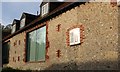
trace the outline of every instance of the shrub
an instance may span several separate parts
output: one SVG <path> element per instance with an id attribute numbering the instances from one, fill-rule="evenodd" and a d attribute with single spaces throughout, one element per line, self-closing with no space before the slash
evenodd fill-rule
<path id="1" fill-rule="evenodd" d="M 2 72 L 33 72 L 30 70 L 21 70 L 17 68 L 18 69 L 14 69 L 10 67 L 6 67 L 2 69 Z"/>

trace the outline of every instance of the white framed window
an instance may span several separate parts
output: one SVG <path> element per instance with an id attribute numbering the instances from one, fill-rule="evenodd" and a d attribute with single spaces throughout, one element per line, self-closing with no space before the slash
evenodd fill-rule
<path id="1" fill-rule="evenodd" d="M 25 18 L 23 18 L 20 23 L 20 28 L 24 27 L 25 25 Z"/>
<path id="2" fill-rule="evenodd" d="M 120 6 L 120 0 L 117 0 L 117 5 Z"/>
<path id="3" fill-rule="evenodd" d="M 69 37 L 70 45 L 73 45 L 81 43 L 80 42 L 80 28 L 75 28 L 69 31 Z"/>
<path id="4" fill-rule="evenodd" d="M 12 27 L 12 33 L 14 33 L 16 29 L 16 25 L 15 23 Z"/>
<path id="5" fill-rule="evenodd" d="M 47 2 L 46 4 L 42 6 L 42 10 L 41 14 L 42 16 L 48 13 L 48 10 L 49 6 Z"/>

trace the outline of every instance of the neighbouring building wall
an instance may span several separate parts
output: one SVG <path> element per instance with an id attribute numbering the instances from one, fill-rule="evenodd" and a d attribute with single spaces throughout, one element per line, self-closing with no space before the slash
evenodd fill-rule
<path id="1" fill-rule="evenodd" d="M 46 24 L 47 38 L 48 42 L 46 46 L 47 46 L 48 51 L 46 51 L 48 56 L 48 57 L 45 62 L 33 62 L 35 63 L 24 62 L 25 55 L 25 40 L 24 42 L 25 36 L 25 32 L 19 34 L 10 39 L 11 44 L 10 49 L 10 55 L 9 64 L 7 65 L 14 67 L 14 68 L 29 69 L 37 70 L 52 69 L 56 70 L 67 69 L 79 69 L 77 70 L 86 69 L 84 70 L 93 69 L 119 69 L 117 68 L 118 66 L 117 62 L 118 60 L 118 35 L 118 11 L 117 6 L 111 7 L 113 6 L 108 3 L 85 3 L 85 5 L 83 4 L 72 9 L 58 16 L 49 20 Z M 80 45 L 70 46 L 69 43 L 69 30 L 75 28 L 78 27 L 80 28 L 80 40 L 81 44 Z M 17 43 L 14 47 L 14 41 L 15 43 L 17 39 Z M 20 56 L 20 60 L 18 62 L 18 56 Z M 18 43 L 19 39 L 20 41 L 20 46 Z M 13 62 L 13 58 L 14 56 L 14 60 Z"/>

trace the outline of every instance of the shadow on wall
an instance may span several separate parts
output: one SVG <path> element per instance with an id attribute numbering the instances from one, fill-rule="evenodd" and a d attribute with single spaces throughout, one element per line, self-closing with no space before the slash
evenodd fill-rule
<path id="1" fill-rule="evenodd" d="M 77 72 L 75 71 L 82 72 L 90 72 L 88 71 L 93 72 L 99 72 L 97 71 L 105 72 L 103 71 L 108 72 L 119 72 L 118 69 L 119 69 L 118 64 L 118 62 L 116 61 L 105 61 L 101 62 L 103 61 L 99 62 L 93 61 L 93 62 L 79 63 L 71 62 L 58 64 L 54 64 L 47 68 L 41 71 L 37 70 L 22 70 L 9 68 L 3 69 L 2 72 L 55 72 L 53 71 L 58 72 L 68 72 L 66 71 L 71 72 L 69 71 L 75 72 L 73 71 Z"/>
<path id="2" fill-rule="evenodd" d="M 118 66 L 118 61 L 94 61 L 92 62 L 80 63 L 72 62 L 57 64 L 53 64 L 44 70 L 119 70 L 120 68 Z"/>

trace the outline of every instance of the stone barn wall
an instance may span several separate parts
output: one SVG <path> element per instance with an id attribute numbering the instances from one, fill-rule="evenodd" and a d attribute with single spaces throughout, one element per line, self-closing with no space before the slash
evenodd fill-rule
<path id="1" fill-rule="evenodd" d="M 114 6 L 114 7 L 108 3 L 100 3 L 96 2 L 94 3 L 86 3 L 85 5 L 81 5 L 70 10 L 50 20 L 48 30 L 48 38 L 50 42 L 50 47 L 48 52 L 50 57 L 50 63 L 52 63 L 50 69 L 80 69 L 78 70 L 84 69 L 82 70 L 91 69 L 117 69 L 118 65 L 118 10 L 117 8 L 119 7 Z M 65 33 L 71 28 L 78 27 L 80 26 L 81 28 L 81 41 L 82 43 L 80 45 L 72 46 L 67 45 L 67 36 L 69 36 Z M 58 50 L 59 50 L 61 51 L 61 55 L 58 59 L 56 52 Z M 60 27 L 59 31 L 56 31 L 56 29 L 59 24 L 60 24 Z"/>
<path id="2" fill-rule="evenodd" d="M 53 69 L 57 70 L 60 69 L 66 70 L 67 69 L 76 69 L 81 70 L 86 69 L 84 70 L 91 69 L 119 69 L 117 68 L 118 66 L 118 41 L 118 11 L 117 6 L 114 6 L 114 7 L 108 3 L 100 3 L 96 2 L 98 3 L 86 3 L 78 6 L 70 10 L 65 12 L 58 16 L 49 20 L 46 24 L 47 30 L 47 41 L 49 45 L 47 45 L 47 54 L 49 58 L 44 62 L 33 62 L 35 63 L 24 62 L 25 54 L 24 56 L 25 44 L 25 40 L 24 42 L 25 36 L 25 32 L 19 34 L 10 39 L 11 43 L 10 54 L 10 60 L 9 58 L 10 63 L 8 65 L 13 67 L 15 68 L 39 70 L 50 69 L 50 70 Z M 80 29 L 81 35 L 80 39 L 81 43 L 80 45 L 70 46 L 69 43 L 69 34 L 68 34 L 70 29 L 77 28 L 75 27 L 79 27 Z M 15 43 L 17 39 L 17 44 L 15 47 L 14 45 L 14 41 Z M 18 56 L 20 56 L 20 60 L 18 62 Z M 18 42 L 20 39 L 20 45 L 18 45 Z M 15 60 L 14 62 L 13 60 L 13 56 Z"/>
<path id="3" fill-rule="evenodd" d="M 15 68 L 18 68 L 24 64 L 25 64 L 25 60 L 24 62 L 25 58 L 25 41 L 26 37 L 25 34 L 26 36 L 25 32 L 21 32 L 23 33 L 20 33 L 14 36 L 10 39 L 10 45 L 9 58 L 9 62 L 8 66 Z"/>

